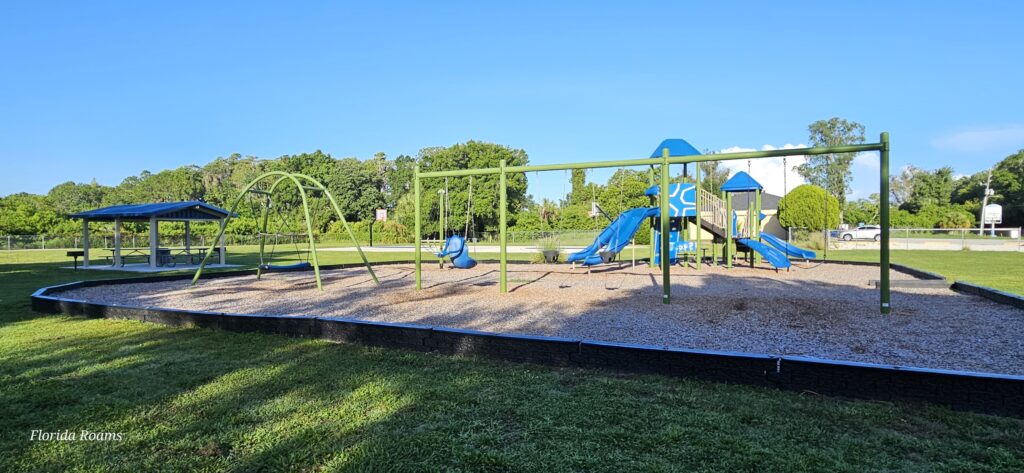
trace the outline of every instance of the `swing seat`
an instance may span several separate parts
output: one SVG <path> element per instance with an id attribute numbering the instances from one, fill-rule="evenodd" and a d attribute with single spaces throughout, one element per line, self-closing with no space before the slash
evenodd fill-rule
<path id="1" fill-rule="evenodd" d="M 259 265 L 259 269 L 265 272 L 288 271 L 293 271 L 308 270 L 312 269 L 312 265 L 307 262 L 299 262 L 294 264 L 284 265 L 277 265 L 267 264 Z"/>
<path id="2" fill-rule="evenodd" d="M 469 256 L 469 252 L 464 239 L 458 235 L 453 235 L 447 239 L 442 251 L 435 255 L 439 258 L 450 257 L 454 267 L 460 269 L 469 269 L 475 267 L 477 262 Z"/>

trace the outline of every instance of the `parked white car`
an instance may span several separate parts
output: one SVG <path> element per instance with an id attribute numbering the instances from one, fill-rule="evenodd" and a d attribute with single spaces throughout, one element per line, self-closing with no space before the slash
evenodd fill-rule
<path id="1" fill-rule="evenodd" d="M 841 231 L 839 237 L 845 241 L 850 241 L 855 239 L 879 241 L 881 230 L 879 226 L 875 225 L 863 225 L 853 229 Z"/>

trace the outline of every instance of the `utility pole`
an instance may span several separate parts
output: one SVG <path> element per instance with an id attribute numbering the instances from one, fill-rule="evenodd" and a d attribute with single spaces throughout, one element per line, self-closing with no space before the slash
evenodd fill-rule
<path id="1" fill-rule="evenodd" d="M 979 236 L 983 236 L 984 232 L 985 207 L 987 206 L 989 198 L 995 192 L 990 188 L 992 173 L 992 169 L 989 169 L 986 184 L 983 200 L 980 212 L 981 214 L 979 220 Z"/>

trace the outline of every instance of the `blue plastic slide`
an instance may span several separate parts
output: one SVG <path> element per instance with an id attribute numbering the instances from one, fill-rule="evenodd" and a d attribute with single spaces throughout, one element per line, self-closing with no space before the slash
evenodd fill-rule
<path id="1" fill-rule="evenodd" d="M 468 269 L 475 266 L 477 262 L 469 256 L 469 251 L 464 239 L 458 235 L 453 235 L 447 239 L 442 251 L 435 255 L 439 258 L 450 257 L 452 263 L 455 268 L 464 269 Z"/>
<path id="2" fill-rule="evenodd" d="M 568 256 L 567 262 L 581 261 L 583 265 L 593 265 L 603 263 L 599 253 L 603 249 L 617 254 L 628 245 L 630 241 L 645 219 L 658 215 L 659 211 L 658 207 L 650 208 L 635 208 L 624 211 L 605 229 L 598 236 L 591 245 Z"/>
<path id="3" fill-rule="evenodd" d="M 814 251 L 803 249 L 790 244 L 773 235 L 765 233 L 760 234 L 761 240 L 768 243 L 784 253 L 788 256 L 806 259 L 813 259 L 817 256 Z"/>
<path id="4" fill-rule="evenodd" d="M 772 247 L 751 239 L 742 238 L 735 241 L 739 244 L 742 244 L 759 253 L 771 264 L 776 268 L 789 268 L 791 263 L 784 253 Z"/>

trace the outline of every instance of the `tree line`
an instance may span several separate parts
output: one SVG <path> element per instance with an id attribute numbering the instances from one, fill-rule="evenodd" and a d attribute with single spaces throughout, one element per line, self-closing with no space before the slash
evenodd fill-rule
<path id="1" fill-rule="evenodd" d="M 0 234 L 35 234 L 68 235 L 80 232 L 80 223 L 66 217 L 76 212 L 110 205 L 197 200 L 227 208 L 245 185 L 260 174 L 277 170 L 311 175 L 328 187 L 358 235 L 365 239 L 377 209 L 389 209 L 389 220 L 373 227 L 379 241 L 410 241 L 413 223 L 412 175 L 417 164 L 425 171 L 496 167 L 503 158 L 510 167 L 529 164 L 526 151 L 499 144 L 471 141 L 446 147 L 425 147 L 414 156 L 400 155 L 392 159 L 381 152 L 366 160 L 349 157 L 339 159 L 320 151 L 264 159 L 235 154 L 206 163 L 128 177 L 116 186 L 69 182 L 55 186 L 45 195 L 19 193 L 0 198 Z M 527 174 L 510 174 L 507 179 L 509 223 L 511 231 L 598 230 L 625 209 L 652 205 L 644 192 L 650 185 L 650 170 L 619 169 L 603 184 L 588 180 L 587 170 L 574 170 L 566 176 L 569 189 L 560 200 L 536 199 L 527 193 Z M 957 178 L 951 167 L 928 170 L 907 166 L 891 177 L 893 227 L 937 228 L 964 228 L 976 226 L 989 172 Z M 848 202 L 853 155 L 815 155 L 795 169 L 809 183 L 795 188 L 780 201 L 780 219 L 784 226 L 819 229 L 839 224 L 878 223 L 878 195 Z M 438 223 L 443 212 L 446 223 L 444 234 L 460 233 L 472 237 L 498 230 L 498 175 L 422 180 L 423 236 L 440 239 Z M 1024 149 L 994 165 L 989 185 L 994 192 L 989 201 L 1004 205 L 1004 226 L 1024 225 Z M 863 143 L 864 126 L 838 117 L 812 123 L 808 128 L 810 145 L 824 146 Z M 271 232 L 298 233 L 304 229 L 297 191 L 286 185 L 271 204 Z M 255 234 L 265 199 L 256 193 L 244 199 L 227 231 L 233 234 Z M 340 224 L 323 199 L 314 196 L 311 201 L 315 231 L 341 235 Z M 717 195 L 730 174 L 718 161 L 700 163 L 703 187 Z M 692 167 L 678 166 L 671 182 L 693 182 Z M 195 227 L 198 234 L 215 234 L 213 225 Z M 163 234 L 181 233 L 181 226 L 162 226 Z M 145 225 L 128 225 L 126 231 L 146 232 Z M 641 243 L 646 243 L 647 231 L 636 234 Z M 661 182 L 654 168 L 654 182 Z"/>

